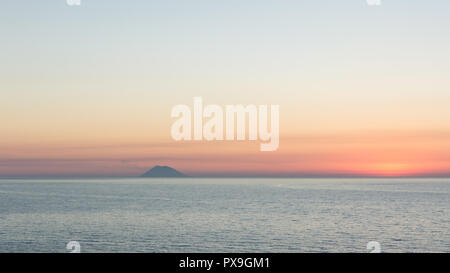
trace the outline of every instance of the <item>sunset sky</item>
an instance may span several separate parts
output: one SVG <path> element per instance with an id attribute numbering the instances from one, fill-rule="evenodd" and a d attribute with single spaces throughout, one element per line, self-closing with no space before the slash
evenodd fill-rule
<path id="1" fill-rule="evenodd" d="M 293 176 L 450 176 L 450 0 L 384 0 L 380 6 L 371 6 L 364 0 L 271 1 L 267 0 L 187 1 L 171 1 L 81 0 L 81 6 L 68 6 L 65 0 L 38 1 L 2 1 L 0 12 L 0 177 L 57 176 L 137 176 L 155 165 L 169 165 L 187 174 L 203 176 L 246 175 Z M 205 104 L 280 104 L 280 145 L 276 152 L 260 152 L 258 142 L 203 141 L 175 142 L 170 136 L 172 106 L 179 104 L 193 105 L 194 96 L 202 96 Z"/>

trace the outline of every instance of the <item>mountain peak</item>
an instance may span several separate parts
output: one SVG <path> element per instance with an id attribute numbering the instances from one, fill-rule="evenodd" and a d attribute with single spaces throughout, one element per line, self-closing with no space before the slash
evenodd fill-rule
<path id="1" fill-rule="evenodd" d="M 161 166 L 157 165 L 155 166 L 145 173 L 140 176 L 142 177 L 187 177 L 186 175 L 168 166 Z"/>

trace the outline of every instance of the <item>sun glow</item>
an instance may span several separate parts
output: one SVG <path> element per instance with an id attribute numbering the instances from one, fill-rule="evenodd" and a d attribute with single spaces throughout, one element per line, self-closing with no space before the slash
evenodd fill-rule
<path id="1" fill-rule="evenodd" d="M 379 163 L 372 165 L 369 169 L 365 171 L 366 174 L 370 174 L 374 176 L 381 177 L 394 177 L 409 176 L 413 175 L 417 173 L 410 164 L 406 163 L 387 162 L 385 163 Z"/>

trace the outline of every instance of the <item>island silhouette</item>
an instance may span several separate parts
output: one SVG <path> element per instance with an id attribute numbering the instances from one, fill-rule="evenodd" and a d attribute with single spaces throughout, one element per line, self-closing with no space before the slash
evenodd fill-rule
<path id="1" fill-rule="evenodd" d="M 141 177 L 188 177 L 188 176 L 180 172 L 175 169 L 168 166 L 162 166 L 156 165 L 148 171 L 141 175 Z"/>

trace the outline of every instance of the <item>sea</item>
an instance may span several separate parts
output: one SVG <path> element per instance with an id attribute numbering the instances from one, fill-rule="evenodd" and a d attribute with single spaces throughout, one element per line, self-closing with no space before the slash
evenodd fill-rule
<path id="1" fill-rule="evenodd" d="M 387 179 L 361 178 L 320 179 L 314 178 L 180 178 L 135 178 L 55 179 L 0 179 L 0 252 L 26 252 L 63 253 L 72 251 L 109 253 L 114 252 L 182 252 L 224 252 L 228 253 L 257 252 L 287 252 L 294 253 L 351 252 L 366 253 L 374 250 L 374 243 L 380 252 L 450 252 L 450 179 L 430 178 Z"/>

